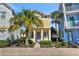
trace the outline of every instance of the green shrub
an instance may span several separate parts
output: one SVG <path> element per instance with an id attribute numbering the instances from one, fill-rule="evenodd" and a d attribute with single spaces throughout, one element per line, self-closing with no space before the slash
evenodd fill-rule
<path id="1" fill-rule="evenodd" d="M 34 47 L 34 43 L 30 38 L 28 41 L 29 47 Z"/>
<path id="2" fill-rule="evenodd" d="M 67 42 L 63 41 L 61 42 L 56 42 L 52 43 L 54 44 L 56 48 L 68 48 L 69 47 Z"/>
<path id="3" fill-rule="evenodd" d="M 78 48 L 79 46 L 76 44 L 72 44 L 72 48 Z"/>
<path id="4" fill-rule="evenodd" d="M 67 42 L 63 41 L 64 42 L 61 42 L 62 47 L 64 47 L 68 48 L 69 47 Z"/>
<path id="5" fill-rule="evenodd" d="M 52 42 L 47 40 L 45 41 L 41 41 L 40 43 L 40 47 L 46 47 L 44 48 L 52 47 Z"/>
<path id="6" fill-rule="evenodd" d="M 56 42 L 54 43 L 56 48 L 58 48 L 62 47 L 61 44 L 61 42 Z"/>
<path id="7" fill-rule="evenodd" d="M 7 40 L 0 40 L 0 47 L 6 47 L 9 43 Z"/>

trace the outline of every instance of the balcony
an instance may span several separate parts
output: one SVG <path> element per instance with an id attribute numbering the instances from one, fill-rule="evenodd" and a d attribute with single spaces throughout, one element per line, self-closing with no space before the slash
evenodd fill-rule
<path id="1" fill-rule="evenodd" d="M 69 6 L 64 9 L 67 11 L 72 11 L 79 10 L 79 5 L 74 5 L 76 6 Z"/>
<path id="2" fill-rule="evenodd" d="M 67 26 L 70 27 L 79 27 L 79 21 L 78 20 L 76 21 L 67 21 Z"/>

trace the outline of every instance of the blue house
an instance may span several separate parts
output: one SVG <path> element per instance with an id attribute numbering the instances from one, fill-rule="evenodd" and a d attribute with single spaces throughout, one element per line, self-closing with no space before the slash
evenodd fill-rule
<path id="1" fill-rule="evenodd" d="M 61 32 L 63 33 L 62 37 L 65 41 L 73 43 L 75 43 L 79 44 L 79 3 L 61 3 L 59 6 L 59 10 L 63 15 L 62 23 L 61 27 L 62 25 Z"/>

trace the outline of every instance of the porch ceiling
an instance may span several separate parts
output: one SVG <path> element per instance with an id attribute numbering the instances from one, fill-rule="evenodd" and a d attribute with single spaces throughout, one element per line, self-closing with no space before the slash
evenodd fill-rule
<path id="1" fill-rule="evenodd" d="M 42 29 L 44 33 L 45 32 L 49 30 L 51 28 L 39 28 L 37 29 L 30 29 L 30 31 L 36 30 L 36 32 L 41 32 Z"/>

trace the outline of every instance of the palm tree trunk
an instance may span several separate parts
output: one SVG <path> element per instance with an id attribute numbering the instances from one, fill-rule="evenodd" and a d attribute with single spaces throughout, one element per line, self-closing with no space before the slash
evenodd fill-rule
<path id="1" fill-rule="evenodd" d="M 28 38 L 26 36 L 25 45 L 28 46 Z"/>
<path id="2" fill-rule="evenodd" d="M 28 41 L 30 38 L 30 32 L 28 28 L 26 34 L 27 35 L 26 38 L 25 45 L 28 46 Z"/>
<path id="3" fill-rule="evenodd" d="M 58 24 L 55 23 L 55 25 L 57 32 L 57 40 L 56 40 L 58 43 L 58 31 L 57 27 L 58 29 Z"/>
<path id="4" fill-rule="evenodd" d="M 28 28 L 26 31 L 26 37 L 25 42 L 25 46 L 28 46 Z"/>

